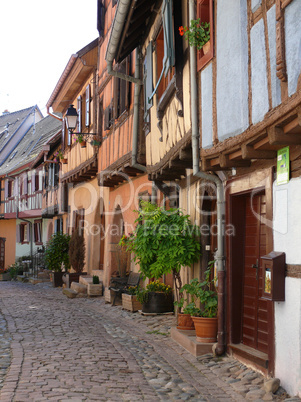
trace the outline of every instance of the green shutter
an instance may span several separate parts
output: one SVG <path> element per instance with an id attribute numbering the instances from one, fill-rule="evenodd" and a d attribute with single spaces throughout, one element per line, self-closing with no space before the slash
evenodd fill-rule
<path id="1" fill-rule="evenodd" d="M 145 118 L 147 114 L 149 109 L 151 108 L 153 104 L 153 100 L 148 98 L 152 97 L 151 96 L 153 91 L 153 70 L 152 49 L 152 41 L 151 41 L 148 46 L 146 50 L 146 56 L 144 64 L 144 83 L 145 105 Z"/>
<path id="2" fill-rule="evenodd" d="M 163 0 L 162 11 L 163 26 L 164 36 L 164 54 L 163 63 L 165 75 L 166 77 L 168 73 L 168 70 L 173 67 L 175 63 L 174 42 L 173 37 L 172 14 L 172 0 Z"/>

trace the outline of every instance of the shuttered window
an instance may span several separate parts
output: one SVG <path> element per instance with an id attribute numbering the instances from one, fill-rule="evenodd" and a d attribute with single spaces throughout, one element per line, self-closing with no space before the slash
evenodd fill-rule
<path id="1" fill-rule="evenodd" d="M 35 220 L 34 223 L 34 242 L 37 244 L 42 244 L 42 221 L 40 220 Z"/>
<path id="2" fill-rule="evenodd" d="M 146 51 L 146 55 L 144 63 L 144 118 L 146 122 L 149 122 L 148 118 L 149 116 L 149 110 L 152 106 L 153 104 L 153 100 L 151 97 L 153 90 L 153 47 L 152 40 L 148 45 Z"/>
<path id="3" fill-rule="evenodd" d="M 117 119 L 123 112 L 127 110 L 129 106 L 130 90 L 130 82 L 119 78 L 115 77 L 114 84 L 114 118 Z M 130 55 L 119 65 L 117 67 L 117 71 L 128 76 L 130 72 Z"/>
<path id="4" fill-rule="evenodd" d="M 90 124 L 90 86 L 89 84 L 86 88 L 85 97 L 86 108 L 85 113 L 85 125 L 87 128 Z"/>
<path id="5" fill-rule="evenodd" d="M 173 36 L 172 10 L 172 0 L 163 0 L 162 9 L 163 30 L 164 34 L 164 57 L 163 59 L 164 73 L 166 77 L 169 71 L 175 63 L 174 43 Z"/>
<path id="6" fill-rule="evenodd" d="M 105 8 L 103 2 L 103 0 L 98 0 L 97 3 L 97 29 L 99 33 L 99 36 L 102 37 L 104 36 L 105 16 Z"/>
<path id="7" fill-rule="evenodd" d="M 82 132 L 82 98 L 80 95 L 77 99 L 77 112 L 78 116 L 77 123 L 77 131 L 78 133 Z"/>

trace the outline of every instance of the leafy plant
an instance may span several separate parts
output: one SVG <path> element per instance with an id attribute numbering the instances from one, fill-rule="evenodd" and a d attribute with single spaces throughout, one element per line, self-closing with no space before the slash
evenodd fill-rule
<path id="1" fill-rule="evenodd" d="M 70 263 L 75 272 L 80 273 L 82 272 L 84 267 L 85 261 L 85 253 L 86 249 L 85 244 L 85 240 L 83 235 L 79 233 L 79 230 L 74 230 L 74 231 L 71 236 L 69 247 L 69 255 Z"/>
<path id="2" fill-rule="evenodd" d="M 192 300 L 189 304 L 187 304 L 183 312 L 190 315 L 195 316 L 206 317 L 211 318 L 217 315 L 218 302 L 218 298 L 217 294 L 215 290 L 211 290 L 211 286 L 213 286 L 214 280 L 210 280 L 211 268 L 209 267 L 205 273 L 205 280 L 201 282 L 196 278 L 192 279 L 190 283 L 186 284 L 181 288 L 180 293 L 182 294 L 185 292 L 191 296 Z M 200 307 L 197 307 L 196 302 L 200 303 Z M 186 300 L 188 299 L 183 299 L 183 305 Z"/>
<path id="3" fill-rule="evenodd" d="M 137 286 L 130 286 L 126 289 L 126 293 L 130 295 L 136 295 L 139 291 L 139 287 Z"/>
<path id="4" fill-rule="evenodd" d="M 190 46 L 195 47 L 199 50 L 210 40 L 210 23 L 208 22 L 200 22 L 200 18 L 198 18 L 198 19 L 190 21 L 190 26 L 188 27 L 186 26 L 182 27 L 184 26 L 179 27 L 179 31 L 180 35 L 185 37 L 186 40 L 188 40 Z"/>
<path id="5" fill-rule="evenodd" d="M 142 202 L 142 207 L 136 220 L 137 225 L 135 231 L 129 235 L 122 237 L 119 244 L 125 246 L 127 250 L 134 252 L 134 260 L 139 263 L 141 272 L 144 278 L 160 278 L 165 274 L 172 273 L 174 278 L 176 294 L 176 299 L 178 299 L 178 292 L 182 284 L 180 274 L 181 266 L 189 266 L 198 261 L 201 255 L 201 246 L 199 240 L 199 228 L 191 223 L 188 215 L 184 215 L 182 211 L 178 209 L 172 209 L 168 210 L 148 202 Z"/>
<path id="6" fill-rule="evenodd" d="M 158 280 L 157 281 L 153 281 L 148 284 L 145 289 L 140 289 L 138 288 L 136 293 L 137 295 L 137 300 L 142 304 L 148 301 L 148 294 L 151 292 L 161 292 L 167 295 L 172 292 L 172 288 L 170 286 L 163 283 Z"/>
<path id="7" fill-rule="evenodd" d="M 97 275 L 93 275 L 92 280 L 94 285 L 95 284 L 99 284 L 100 283 L 99 278 Z"/>
<path id="8" fill-rule="evenodd" d="M 19 264 L 16 261 L 15 263 L 9 266 L 7 271 L 12 279 L 16 279 L 18 275 L 24 274 L 23 273 L 23 267 Z"/>
<path id="9" fill-rule="evenodd" d="M 51 236 L 51 238 L 46 245 L 45 256 L 45 264 L 47 269 L 52 270 L 58 272 L 62 271 L 61 267 L 63 263 L 67 271 L 70 267 L 69 256 L 68 252 L 69 248 L 70 236 L 61 232 L 57 232 Z"/>

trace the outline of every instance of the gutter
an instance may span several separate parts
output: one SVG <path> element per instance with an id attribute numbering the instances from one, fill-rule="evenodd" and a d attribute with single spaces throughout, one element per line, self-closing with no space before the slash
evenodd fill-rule
<path id="1" fill-rule="evenodd" d="M 139 115 L 139 101 L 141 85 L 143 85 L 143 82 L 140 78 L 139 50 L 136 47 L 135 64 L 135 76 L 133 77 L 113 70 L 113 62 L 121 36 L 128 11 L 130 6 L 131 0 L 119 0 L 117 6 L 114 19 L 112 24 L 110 36 L 106 52 L 105 59 L 107 63 L 107 70 L 109 75 L 131 82 L 135 84 L 134 92 L 133 127 L 132 156 L 132 167 L 144 172 L 146 172 L 146 167 L 137 162 L 138 146 L 138 137 Z"/>
<path id="2" fill-rule="evenodd" d="M 195 176 L 215 183 L 217 188 L 217 251 L 216 255 L 218 278 L 218 341 L 215 350 L 216 355 L 221 355 L 225 353 L 226 346 L 225 337 L 225 309 L 226 305 L 225 300 L 225 278 L 224 255 L 223 221 L 223 217 L 225 209 L 225 204 L 223 183 L 218 176 L 200 171 L 199 163 L 200 151 L 200 138 L 198 128 L 198 107 L 197 84 L 196 47 L 190 47 L 190 70 L 191 92 L 191 112 L 192 134 L 192 146 L 193 168 L 193 175 Z M 189 12 L 190 20 L 195 19 L 195 9 L 194 0 L 189 0 Z"/>

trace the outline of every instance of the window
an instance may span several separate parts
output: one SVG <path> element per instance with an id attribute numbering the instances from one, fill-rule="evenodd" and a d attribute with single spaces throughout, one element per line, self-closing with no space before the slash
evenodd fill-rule
<path id="1" fill-rule="evenodd" d="M 118 118 L 129 106 L 130 84 L 130 82 L 116 77 L 114 81 L 114 119 Z M 129 75 L 130 69 L 130 56 L 117 66 L 117 71 L 124 74 Z"/>
<path id="2" fill-rule="evenodd" d="M 214 27 L 213 14 L 213 0 L 197 0 L 197 18 L 200 18 L 200 22 L 210 22 L 210 47 L 209 51 L 205 54 L 203 49 L 197 51 L 197 67 L 198 71 L 204 67 L 213 57 L 214 51 L 214 38 L 213 31 Z"/>
<path id="3" fill-rule="evenodd" d="M 77 131 L 78 133 L 82 132 L 82 98 L 80 95 L 77 99 L 77 111 L 78 115 L 77 124 Z"/>
<path id="4" fill-rule="evenodd" d="M 40 220 L 35 220 L 34 223 L 34 242 L 39 245 L 42 244 L 42 221 Z"/>
<path id="5" fill-rule="evenodd" d="M 50 163 L 48 167 L 48 178 L 47 183 L 49 187 L 54 187 L 58 185 L 59 181 L 59 163 Z"/>
<path id="6" fill-rule="evenodd" d="M 20 195 L 27 195 L 28 193 L 28 181 L 27 174 L 24 174 L 21 178 Z"/>
<path id="7" fill-rule="evenodd" d="M 98 0 L 97 3 L 97 29 L 99 33 L 99 36 L 102 37 L 104 36 L 105 16 L 105 8 L 103 2 L 103 0 Z M 114 5 L 115 4 L 111 5 L 114 6 Z"/>
<path id="8" fill-rule="evenodd" d="M 152 106 L 152 98 L 156 92 L 160 99 L 170 81 L 174 74 L 175 57 L 173 24 L 172 5 L 172 0 L 163 0 L 162 9 L 162 26 L 158 32 L 157 30 L 157 37 L 154 38 L 156 51 L 157 61 L 156 79 L 157 83 L 153 91 L 153 66 L 152 43 L 151 41 L 147 47 L 144 67 L 144 86 L 145 108 L 145 113 L 144 118 L 146 122 L 149 122 L 149 110 Z"/>
<path id="9" fill-rule="evenodd" d="M 29 243 L 30 236 L 29 223 L 22 222 L 22 223 L 17 226 L 17 240 L 16 238 L 17 243 L 20 243 L 25 244 Z"/>
<path id="10" fill-rule="evenodd" d="M 88 127 L 89 127 L 90 123 L 90 86 L 89 84 L 86 88 L 85 95 L 86 110 L 85 111 L 85 126 Z"/>
<path id="11" fill-rule="evenodd" d="M 62 218 L 58 218 L 60 219 L 55 220 L 55 224 L 54 231 L 55 233 L 62 232 L 63 232 L 63 222 Z"/>

